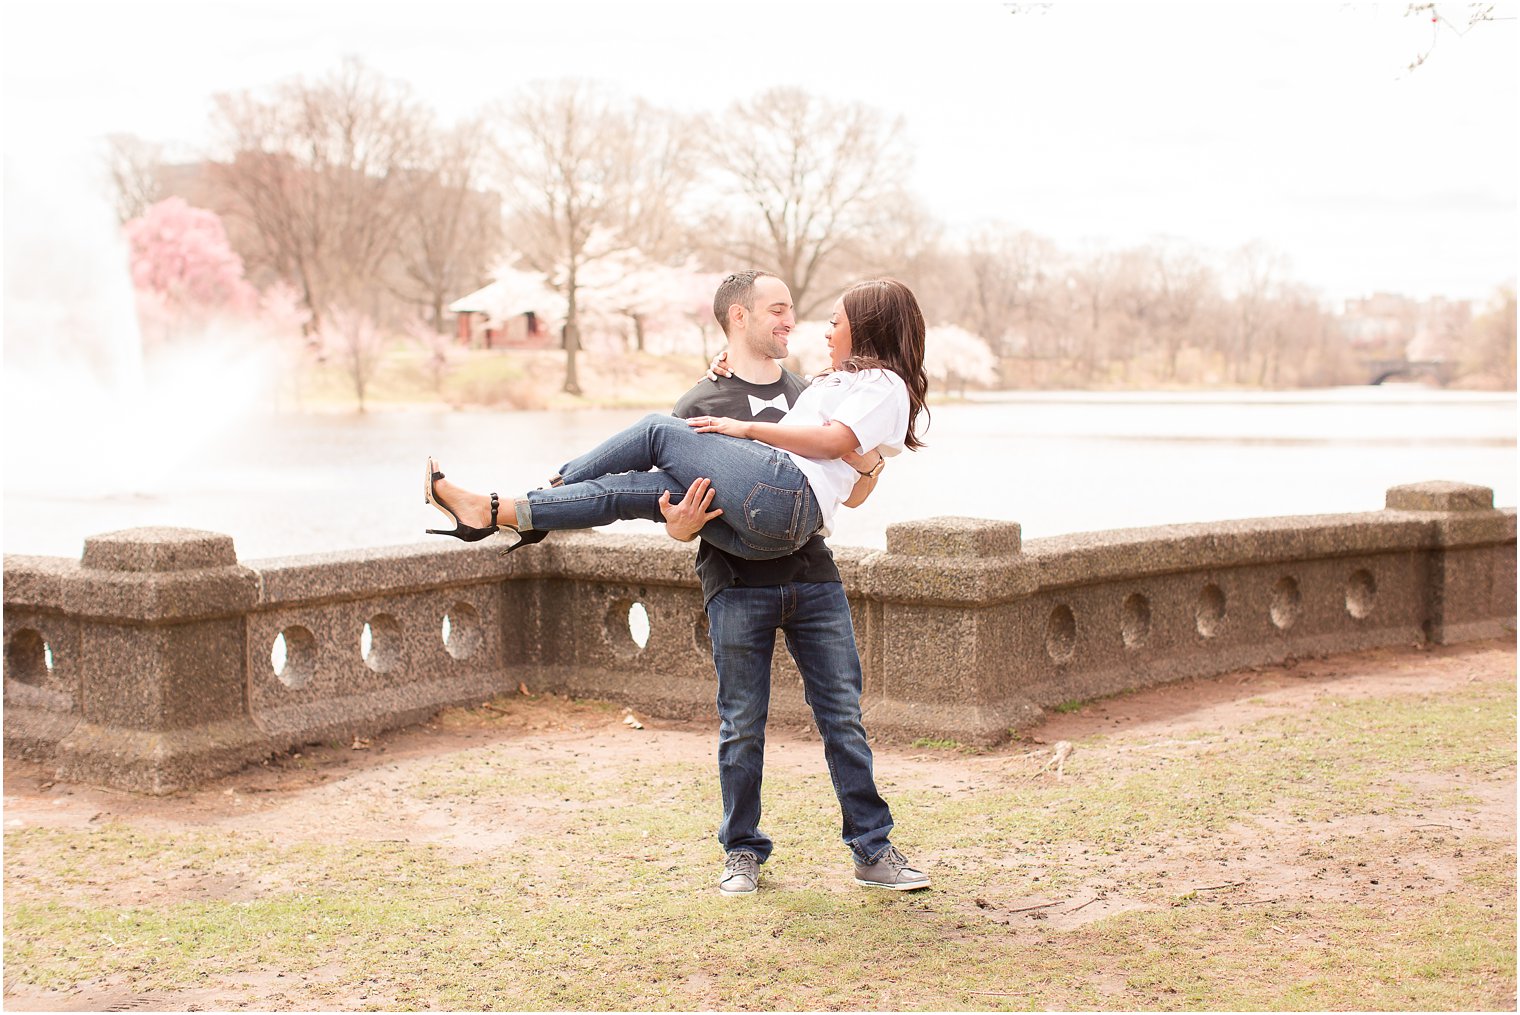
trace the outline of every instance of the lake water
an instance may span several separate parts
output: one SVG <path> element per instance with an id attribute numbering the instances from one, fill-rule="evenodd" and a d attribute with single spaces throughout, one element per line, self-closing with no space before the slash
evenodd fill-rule
<path id="1" fill-rule="evenodd" d="M 1516 504 L 1516 399 L 1514 393 L 1445 392 L 1410 385 L 1295 392 L 1153 393 L 998 392 L 934 409 L 925 449 L 890 461 L 878 491 L 864 507 L 839 513 L 832 544 L 882 547 L 889 523 L 943 514 L 1017 520 L 1027 539 L 1080 531 L 1235 518 L 1380 509 L 1388 486 L 1439 478 L 1490 485 L 1500 506 Z M 642 414 L 633 410 L 511 413 L 421 410 L 360 414 L 245 415 L 213 427 L 209 421 L 186 421 L 181 438 L 149 449 L 129 480 L 102 486 L 64 450 L 14 431 L 8 433 L 3 536 L 4 552 L 79 556 L 85 535 L 147 525 L 181 526 L 230 533 L 243 559 L 427 541 L 421 530 L 445 520 L 422 502 L 419 475 L 424 457 L 432 453 L 458 482 L 511 495 L 541 484 L 564 461 Z M 623 532 L 658 532 L 652 523 L 628 522 L 612 527 Z"/>

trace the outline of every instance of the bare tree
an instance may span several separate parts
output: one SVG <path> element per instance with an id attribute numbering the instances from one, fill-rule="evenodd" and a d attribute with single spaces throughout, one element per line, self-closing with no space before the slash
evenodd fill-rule
<path id="1" fill-rule="evenodd" d="M 716 221 L 725 256 L 776 269 L 788 283 L 801 317 L 811 313 L 826 297 L 818 293 L 820 277 L 848 242 L 875 231 L 879 205 L 902 190 L 911 161 L 900 120 L 888 121 L 867 105 L 833 103 L 794 88 L 777 88 L 735 105 L 723 115 L 728 129 L 708 131 L 707 161 L 718 170 L 720 207 L 736 199 L 753 208 L 751 217 L 730 214 Z"/>
<path id="2" fill-rule="evenodd" d="M 439 334 L 446 330 L 445 308 L 449 302 L 482 285 L 501 252 L 503 235 L 500 196 L 483 190 L 482 175 L 489 142 L 480 122 L 472 121 L 445 132 L 431 132 L 423 139 L 418 168 L 406 176 L 402 206 L 402 225 L 396 250 L 393 291 L 405 301 L 422 307 L 430 324 Z"/>
<path id="3" fill-rule="evenodd" d="M 1487 383 L 1514 389 L 1516 381 L 1516 293 L 1513 285 L 1500 288 L 1491 301 L 1491 306 L 1474 320 L 1464 336 L 1459 355 L 1459 362 L 1465 372 L 1481 375 Z"/>
<path id="4" fill-rule="evenodd" d="M 1017 349 L 1044 357 L 1070 354 L 1069 339 L 1062 329 L 1048 329 L 1049 284 L 1053 279 L 1057 259 L 1053 246 L 1044 238 L 1003 226 L 982 229 L 967 241 L 965 252 L 965 274 L 969 287 L 967 312 L 972 331 L 984 337 L 995 350 L 1005 355 Z"/>
<path id="5" fill-rule="evenodd" d="M 1253 242 L 1236 250 L 1230 260 L 1230 277 L 1234 309 L 1232 361 L 1236 381 L 1246 381 L 1254 362 L 1260 355 L 1257 383 L 1264 383 L 1268 372 L 1269 349 L 1262 349 L 1273 326 L 1273 302 L 1278 298 L 1283 282 L 1284 269 L 1281 256 L 1259 242 Z"/>
<path id="6" fill-rule="evenodd" d="M 1090 381 L 1101 365 L 1109 360 L 1113 348 L 1121 265 L 1119 256 L 1109 250 L 1094 246 L 1082 254 L 1073 256 L 1068 262 L 1062 283 L 1065 290 L 1063 303 L 1065 324 L 1078 348 L 1084 377 Z"/>
<path id="7" fill-rule="evenodd" d="M 1176 380 L 1178 373 L 1178 360 L 1182 349 L 1194 335 L 1193 327 L 1200 310 L 1213 291 L 1213 274 L 1193 251 L 1173 242 L 1155 244 L 1145 251 L 1149 264 L 1151 287 L 1154 291 L 1151 326 L 1153 336 L 1164 355 L 1163 371 L 1167 380 Z"/>
<path id="8" fill-rule="evenodd" d="M 118 133 L 106 136 L 106 159 L 113 186 L 114 205 L 119 223 L 124 223 L 142 216 L 149 207 L 167 196 L 161 181 L 159 170 L 164 158 L 164 146 L 141 138 L 135 135 Z"/>
<path id="9" fill-rule="evenodd" d="M 257 249 L 244 254 L 298 287 L 312 315 L 312 328 L 320 328 L 322 315 L 336 306 L 363 307 L 373 316 L 382 305 L 382 272 L 406 224 L 406 174 L 420 159 L 429 118 L 405 85 L 383 78 L 350 57 L 333 73 L 313 83 L 297 78 L 276 86 L 266 97 L 249 92 L 217 95 L 214 118 L 230 161 L 212 166 L 214 178 L 230 199 L 230 214 L 249 220 Z"/>
<path id="10" fill-rule="evenodd" d="M 507 193 L 515 211 L 513 241 L 530 267 L 542 273 L 565 298 L 567 306 L 563 334 L 566 361 L 565 392 L 580 394 L 575 358 L 581 346 L 580 298 L 587 264 L 638 248 L 641 241 L 661 245 L 672 237 L 673 211 L 691 178 L 692 153 L 685 133 L 671 117 L 642 103 L 625 103 L 584 81 L 568 80 L 534 86 L 522 93 L 506 112 L 500 151 Z"/>
<path id="11" fill-rule="evenodd" d="M 1423 65 L 1434 52 L 1438 44 L 1442 27 L 1460 37 L 1481 23 L 1515 20 L 1511 17 L 1496 14 L 1498 5 L 1494 3 L 1471 2 L 1463 5 L 1445 5 L 1447 7 L 1464 6 L 1466 11 L 1454 18 L 1448 16 L 1439 9 L 1443 6 L 1433 2 L 1408 4 L 1403 16 L 1428 19 L 1431 25 L 1430 42 L 1420 50 L 1407 66 L 1407 70 L 1411 72 Z"/>
<path id="12" fill-rule="evenodd" d="M 873 276 L 891 276 L 903 281 L 913 289 L 928 319 L 939 319 L 951 303 L 941 288 L 947 260 L 943 225 L 923 204 L 906 190 L 884 195 L 876 204 L 877 217 L 869 228 L 849 238 L 840 247 L 840 257 L 819 278 L 819 287 L 814 290 L 825 309 L 844 284 Z"/>
<path id="13" fill-rule="evenodd" d="M 1323 384 L 1343 380 L 1345 344 L 1321 306 L 1317 294 L 1300 283 L 1283 282 L 1271 304 L 1266 340 L 1262 345 L 1263 362 L 1258 372 L 1258 385 L 1271 387 L 1300 386 L 1311 383 Z"/>

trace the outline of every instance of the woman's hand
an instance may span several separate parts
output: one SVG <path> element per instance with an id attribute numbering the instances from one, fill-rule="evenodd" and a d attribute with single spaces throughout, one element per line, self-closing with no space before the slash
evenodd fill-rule
<path id="1" fill-rule="evenodd" d="M 851 451 L 841 456 L 841 460 L 861 473 L 868 473 L 878 462 L 883 460 L 885 456 L 880 453 L 878 449 L 872 449 L 862 456 Z"/>
<path id="2" fill-rule="evenodd" d="M 662 493 L 659 499 L 659 506 L 666 523 L 667 533 L 676 540 L 686 542 L 695 538 L 707 522 L 721 515 L 722 509 L 709 510 L 714 494 L 708 478 L 697 478 L 689 488 L 679 504 L 671 505 L 669 491 Z"/>
<path id="3" fill-rule="evenodd" d="M 876 487 L 879 474 L 869 475 L 877 464 L 885 460 L 879 449 L 873 449 L 864 455 L 857 455 L 853 451 L 842 456 L 842 460 L 860 473 L 847 499 L 843 502 L 843 506 L 852 508 L 858 506 L 867 500 Z"/>
<path id="4" fill-rule="evenodd" d="M 716 381 L 719 376 L 726 377 L 732 376 L 732 372 L 727 365 L 727 350 L 725 349 L 713 358 L 705 375 L 706 379 Z"/>
<path id="5" fill-rule="evenodd" d="M 698 416 L 687 419 L 688 424 L 698 432 L 710 433 L 718 433 L 734 437 L 749 438 L 752 424 L 748 422 L 725 417 Z"/>

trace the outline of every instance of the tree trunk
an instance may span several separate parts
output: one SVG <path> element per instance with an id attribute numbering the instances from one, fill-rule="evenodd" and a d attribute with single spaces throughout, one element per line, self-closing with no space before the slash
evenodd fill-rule
<path id="1" fill-rule="evenodd" d="M 578 396 L 583 393 L 578 381 L 576 355 L 580 348 L 577 301 L 578 288 L 573 261 L 567 279 L 567 313 L 563 333 L 563 343 L 566 354 L 566 370 L 565 379 L 562 389 L 565 393 Z"/>
<path id="2" fill-rule="evenodd" d="M 583 393 L 578 381 L 577 364 L 576 355 L 579 348 L 578 326 L 567 321 L 562 332 L 564 346 L 566 354 L 566 370 L 564 383 L 561 389 L 566 393 L 579 396 Z"/>

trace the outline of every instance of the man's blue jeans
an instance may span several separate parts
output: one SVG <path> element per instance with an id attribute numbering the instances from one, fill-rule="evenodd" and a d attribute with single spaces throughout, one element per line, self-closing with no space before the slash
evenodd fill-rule
<path id="1" fill-rule="evenodd" d="M 678 503 L 696 478 L 709 478 L 714 493 L 713 507 L 724 512 L 701 530 L 702 537 L 730 554 L 748 559 L 778 558 L 799 549 L 821 526 L 821 515 L 809 482 L 786 453 L 756 441 L 694 431 L 686 421 L 669 415 L 652 414 L 560 468 L 563 485 L 531 492 L 516 503 L 519 528 L 550 530 L 588 528 L 621 519 L 664 521 L 659 506 L 660 495 L 668 492 L 672 503 Z"/>
<path id="2" fill-rule="evenodd" d="M 860 705 L 862 677 L 848 602 L 840 582 L 822 582 L 763 587 L 730 587 L 714 595 L 706 605 L 718 683 L 720 730 L 718 762 L 723 809 L 719 838 L 725 850 L 749 849 L 764 863 L 772 851 L 772 840 L 759 830 L 763 760 L 775 633 L 779 627 L 803 678 L 805 694 L 822 739 L 826 761 L 842 813 L 842 837 L 860 863 L 872 862 L 888 846 L 893 817 L 875 786 L 871 752 L 861 720 Z"/>

